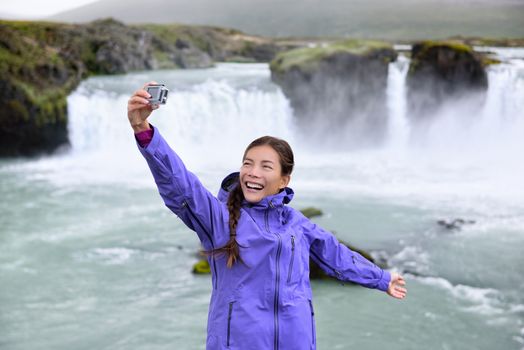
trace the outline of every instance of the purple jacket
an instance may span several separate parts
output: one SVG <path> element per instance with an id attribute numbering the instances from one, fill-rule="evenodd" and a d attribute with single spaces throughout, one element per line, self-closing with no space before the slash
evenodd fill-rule
<path id="1" fill-rule="evenodd" d="M 390 280 L 390 274 L 344 246 L 330 233 L 320 228 L 296 210 L 286 205 L 293 199 L 293 192 L 289 187 L 280 193 L 267 197 L 255 204 L 243 203 L 237 229 L 237 241 L 241 245 L 240 254 L 245 264 L 237 263 L 230 269 L 226 267 L 226 256 L 209 258 L 212 274 L 212 293 L 208 316 L 206 349 L 265 349 L 300 350 L 316 348 L 314 311 L 309 276 L 309 256 L 327 273 L 343 281 L 352 281 L 367 287 L 386 291 Z M 213 196 L 201 183 L 195 175 L 187 170 L 180 159 L 155 129 L 150 143 L 145 148 L 139 147 L 149 166 L 164 202 L 188 227 L 196 232 L 203 246 L 207 250 L 223 246 L 229 239 L 227 196 L 237 173 L 232 174 L 223 181 L 218 197 Z"/>

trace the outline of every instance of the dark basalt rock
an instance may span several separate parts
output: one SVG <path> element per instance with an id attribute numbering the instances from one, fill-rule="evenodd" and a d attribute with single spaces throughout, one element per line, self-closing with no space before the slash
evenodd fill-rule
<path id="1" fill-rule="evenodd" d="M 407 82 L 408 111 L 411 118 L 415 121 L 422 121 L 435 115 L 445 103 L 462 99 L 475 99 L 467 104 L 474 106 L 482 106 L 488 85 L 487 74 L 484 67 L 486 63 L 481 55 L 477 53 L 469 46 L 460 42 L 446 41 L 425 41 L 412 46 L 412 57 Z"/>
<path id="2" fill-rule="evenodd" d="M 310 48 L 301 48 L 278 54 L 270 64 L 272 80 L 279 85 L 290 101 L 299 125 L 309 137 L 314 138 L 317 133 L 320 139 L 326 139 L 326 135 L 342 134 L 350 145 L 358 145 L 375 144 L 383 140 L 387 127 L 388 112 L 386 102 L 386 92 L 389 63 L 398 57 L 391 45 L 383 42 L 347 40 Z"/>
<path id="3" fill-rule="evenodd" d="M 460 218 L 455 218 L 457 219 L 450 220 L 446 220 L 442 219 L 437 221 L 437 224 L 443 228 L 447 230 L 454 231 L 460 230 L 464 225 L 470 225 L 476 223 L 476 221 L 472 220 L 468 220 Z"/>

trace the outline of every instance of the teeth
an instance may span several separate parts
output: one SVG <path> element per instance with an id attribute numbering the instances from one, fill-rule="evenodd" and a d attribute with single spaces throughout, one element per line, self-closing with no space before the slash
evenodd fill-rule
<path id="1" fill-rule="evenodd" d="M 263 187 L 262 185 L 250 182 L 246 182 L 246 186 L 249 188 L 256 189 L 262 189 Z"/>

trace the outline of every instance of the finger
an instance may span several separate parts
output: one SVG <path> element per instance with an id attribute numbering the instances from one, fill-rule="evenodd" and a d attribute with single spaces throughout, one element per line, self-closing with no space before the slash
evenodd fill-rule
<path id="1" fill-rule="evenodd" d="M 391 278 L 392 281 L 405 283 L 405 281 L 403 277 L 401 275 L 394 273 Z"/>
<path id="2" fill-rule="evenodd" d="M 145 98 L 150 98 L 151 96 L 146 90 L 142 89 L 141 90 L 137 90 L 133 95 L 134 96 L 139 96 Z"/>
<path id="3" fill-rule="evenodd" d="M 147 108 L 151 109 L 151 105 L 150 104 L 146 104 L 137 102 L 131 103 L 130 101 L 127 108 L 129 112 L 141 109 Z"/>
<path id="4" fill-rule="evenodd" d="M 153 85 L 157 85 L 159 84 L 155 81 L 151 81 L 147 83 L 143 86 L 144 91 L 146 88 L 148 87 L 146 86 Z"/>
<path id="5" fill-rule="evenodd" d="M 399 287 L 395 289 L 395 291 L 406 294 L 407 292 L 408 291 L 404 288 Z"/>
<path id="6" fill-rule="evenodd" d="M 401 299 L 405 297 L 406 295 L 406 293 L 396 291 L 394 294 L 395 297 Z"/>
<path id="7" fill-rule="evenodd" d="M 147 98 L 139 96 L 134 96 L 130 98 L 129 101 L 130 104 L 137 104 L 135 103 L 144 104 L 149 104 L 149 100 Z"/>

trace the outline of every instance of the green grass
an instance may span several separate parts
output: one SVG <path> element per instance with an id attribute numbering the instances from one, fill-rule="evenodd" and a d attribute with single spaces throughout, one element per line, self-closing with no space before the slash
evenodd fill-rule
<path id="1" fill-rule="evenodd" d="M 285 72 L 293 67 L 300 67 L 304 70 L 309 70 L 317 66 L 317 64 L 325 58 L 340 53 L 347 53 L 352 55 L 365 56 L 376 50 L 385 49 L 392 49 L 391 44 L 385 42 L 368 40 L 346 40 L 335 42 L 330 44 L 326 44 L 310 48 L 300 48 L 288 51 L 278 54 L 270 64 L 272 71 L 279 73 Z"/>

